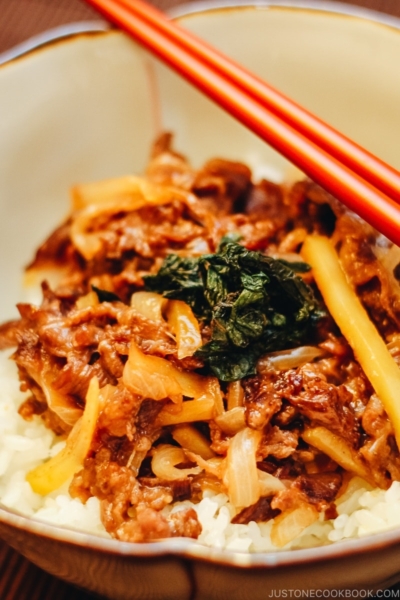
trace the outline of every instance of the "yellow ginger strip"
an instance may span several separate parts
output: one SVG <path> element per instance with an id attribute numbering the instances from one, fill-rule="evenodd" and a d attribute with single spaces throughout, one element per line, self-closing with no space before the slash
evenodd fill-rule
<path id="1" fill-rule="evenodd" d="M 172 432 L 173 439 L 178 442 L 183 449 L 201 456 L 205 460 L 215 457 L 215 453 L 211 449 L 209 440 L 192 425 L 185 423 L 176 426 Z"/>
<path id="2" fill-rule="evenodd" d="M 328 456 L 344 469 L 361 477 L 365 480 L 374 483 L 371 474 L 352 448 L 340 437 L 322 426 L 305 429 L 301 435 L 304 441 L 313 446 Z"/>
<path id="3" fill-rule="evenodd" d="M 72 429 L 68 437 L 65 447 L 55 456 L 48 461 L 40 465 L 28 473 L 26 478 L 35 493 L 45 495 L 57 489 L 78 471 L 82 466 L 85 458 L 89 450 L 95 429 L 99 412 L 99 384 L 96 377 L 91 379 L 86 397 L 86 405 L 82 416 Z"/>
<path id="4" fill-rule="evenodd" d="M 303 259 L 311 265 L 315 280 L 327 306 L 334 319 L 353 350 L 357 359 L 385 408 L 394 429 L 397 444 L 400 449 L 400 369 L 389 352 L 384 342 L 348 281 L 341 267 L 335 250 L 328 238 L 315 235 L 306 237 L 302 250 Z"/>
<path id="5" fill-rule="evenodd" d="M 168 410 L 168 407 L 164 407 L 160 412 L 156 420 L 156 425 L 160 427 L 172 425 L 176 425 L 182 423 L 188 423 L 200 421 L 208 421 L 214 418 L 215 412 L 215 402 L 213 398 L 209 397 L 205 397 L 201 399 L 182 402 L 182 409 L 178 412 L 172 412 Z"/>

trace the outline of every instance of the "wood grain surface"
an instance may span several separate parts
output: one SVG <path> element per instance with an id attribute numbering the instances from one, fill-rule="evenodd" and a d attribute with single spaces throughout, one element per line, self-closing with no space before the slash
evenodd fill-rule
<path id="1" fill-rule="evenodd" d="M 85 20 L 97 20 L 99 17 L 93 9 L 86 5 L 83 0 L 0 0 L 0 53 L 5 51 L 29 38 L 50 28 L 67 23 Z M 93 600 L 93 596 L 64 583 L 40 570 L 7 546 L 4 542 L 0 541 L 0 600 Z M 341 2 L 371 9 L 395 16 L 400 17 L 400 0 L 341 0 Z M 184 3 L 180 0 L 153 0 L 154 4 L 163 10 Z M 395 598 L 400 589 L 400 584 L 391 589 Z M 390 592 L 386 590 L 385 597 L 389 597 Z"/>

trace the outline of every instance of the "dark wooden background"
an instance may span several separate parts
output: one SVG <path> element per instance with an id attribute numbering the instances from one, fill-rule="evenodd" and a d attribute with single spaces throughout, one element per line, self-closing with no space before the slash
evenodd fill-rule
<path id="1" fill-rule="evenodd" d="M 0 53 L 5 51 L 33 36 L 53 27 L 67 23 L 85 20 L 98 20 L 99 16 L 93 9 L 87 6 L 83 0 L 0 0 Z M 8 547 L 5 543 L 0 541 L 0 600 L 93 600 L 92 596 L 60 581 L 43 572 Z M 341 2 L 371 9 L 394 16 L 400 17 L 400 0 L 341 0 Z M 164 10 L 183 3 L 182 0 L 152 0 L 155 5 Z M 395 597 L 400 589 L 399 585 L 393 588 Z"/>

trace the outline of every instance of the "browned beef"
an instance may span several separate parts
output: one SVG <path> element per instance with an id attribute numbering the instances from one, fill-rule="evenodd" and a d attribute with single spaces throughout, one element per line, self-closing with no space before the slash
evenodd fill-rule
<path id="1" fill-rule="evenodd" d="M 254 218 L 257 214 L 257 218 L 267 218 L 275 220 L 282 220 L 287 218 L 287 210 L 284 203 L 284 194 L 281 186 L 267 180 L 263 180 L 258 184 L 253 186 L 250 191 L 247 197 L 244 212 Z"/>
<path id="2" fill-rule="evenodd" d="M 192 479 L 188 477 L 169 481 L 154 477 L 139 477 L 138 480 L 143 487 L 148 487 L 152 488 L 157 487 L 161 487 L 169 491 L 173 497 L 173 501 L 181 501 L 190 499 L 192 496 Z"/>
<path id="3" fill-rule="evenodd" d="M 108 384 L 116 385 L 122 374 L 131 339 L 136 336 L 145 340 L 143 347 L 146 352 L 162 355 L 175 353 L 175 346 L 165 326 L 149 321 L 124 304 L 107 302 L 81 309 L 68 306 L 46 287 L 43 305 L 37 308 L 31 305 L 20 305 L 21 320 L 18 326 L 18 345 L 14 357 L 19 370 L 21 380 L 26 389 L 30 389 L 36 402 L 42 403 L 46 401 L 40 387 L 43 381 L 58 393 L 69 399 L 71 405 L 84 406 L 85 398 L 89 382 L 93 376 L 97 377 L 101 386 Z"/>
<path id="4" fill-rule="evenodd" d="M 302 475 L 296 480 L 296 484 L 301 491 L 306 495 L 310 503 L 314 503 L 316 504 L 322 501 L 331 502 L 335 499 L 342 484 L 342 475 L 338 472 L 325 472 L 323 473 Z"/>
<path id="5" fill-rule="evenodd" d="M 383 243 L 374 229 L 354 216 L 346 213 L 338 221 L 334 239 L 336 243 L 342 265 L 373 321 L 382 334 L 387 337 L 397 331 L 400 326 L 400 295 L 393 275 L 379 259 L 379 246 Z"/>
<path id="6" fill-rule="evenodd" d="M 289 430 L 281 429 L 277 426 L 271 426 L 266 428 L 264 435 L 258 449 L 258 457 L 261 459 L 272 456 L 279 460 L 288 458 L 290 456 L 296 451 L 299 439 L 299 435 L 297 430 Z"/>
<path id="7" fill-rule="evenodd" d="M 301 475 L 293 481 L 290 487 L 276 494 L 271 502 L 272 509 L 279 509 L 282 511 L 290 510 L 302 504 L 312 504 L 320 511 L 328 509 L 338 493 L 342 483 L 342 477 L 340 473 L 335 472 L 331 473 L 321 473 L 310 475 Z"/>
<path id="8" fill-rule="evenodd" d="M 271 498 L 262 497 L 254 504 L 245 508 L 232 518 L 231 523 L 236 524 L 247 524 L 251 521 L 260 522 L 265 522 L 277 516 L 280 512 L 280 509 L 271 509 Z"/>
<path id="9" fill-rule="evenodd" d="M 207 204 L 209 209 L 215 212 L 228 214 L 238 210 L 239 206 L 243 203 L 251 187 L 251 171 L 247 166 L 241 163 L 219 159 L 212 159 L 198 172 L 192 187 L 193 192 Z"/>
<path id="10" fill-rule="evenodd" d="M 294 407 L 314 425 L 321 425 L 336 433 L 354 445 L 358 445 L 360 433 L 358 423 L 350 405 L 353 397 L 344 385 L 336 386 L 327 382 L 322 376 L 316 375 L 313 369 L 306 366 L 288 372 L 283 376 L 282 394 Z"/>
<path id="11" fill-rule="evenodd" d="M 282 395 L 277 384 L 277 378 L 273 376 L 257 376 L 259 377 L 249 378 L 243 382 L 243 386 L 245 393 L 246 421 L 248 425 L 254 429 L 263 429 L 270 421 L 274 414 L 280 410 L 282 403 Z"/>
<path id="12" fill-rule="evenodd" d="M 368 436 L 360 450 L 362 456 L 370 466 L 378 485 L 384 488 L 389 487 L 391 479 L 400 480 L 400 461 L 397 446 L 395 440 L 393 428 L 381 402 L 376 395 L 372 395 L 366 407 L 362 417 L 362 424 L 364 429 Z"/>

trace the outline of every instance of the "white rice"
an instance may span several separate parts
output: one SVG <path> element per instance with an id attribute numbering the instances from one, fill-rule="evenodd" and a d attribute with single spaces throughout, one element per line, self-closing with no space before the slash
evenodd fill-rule
<path id="1" fill-rule="evenodd" d="M 4 352 L 0 352 L 0 379 L 2 383 L 0 391 L 0 503 L 27 516 L 33 516 L 44 521 L 104 536 L 108 536 L 100 520 L 99 500 L 91 497 L 85 505 L 68 495 L 68 482 L 60 489 L 44 497 L 34 493 L 26 480 L 26 474 L 33 468 L 59 451 L 63 445 L 43 424 L 39 417 L 27 422 L 21 418 L 17 411 L 25 396 L 20 390 L 15 365 Z M 346 492 L 337 502 L 338 518 L 326 522 L 322 516 L 284 549 L 307 547 L 327 544 L 345 539 L 355 538 L 400 526 L 400 482 L 394 482 L 388 491 L 373 489 L 360 478 L 354 477 Z M 225 494 L 206 492 L 201 502 L 193 505 L 188 501 L 177 503 L 172 507 L 164 508 L 165 513 L 178 510 L 185 506 L 192 506 L 196 511 L 203 529 L 199 541 L 209 546 L 239 551 L 261 552 L 278 550 L 270 540 L 272 521 L 265 523 L 251 522 L 247 525 L 230 524 L 234 513 Z"/>

